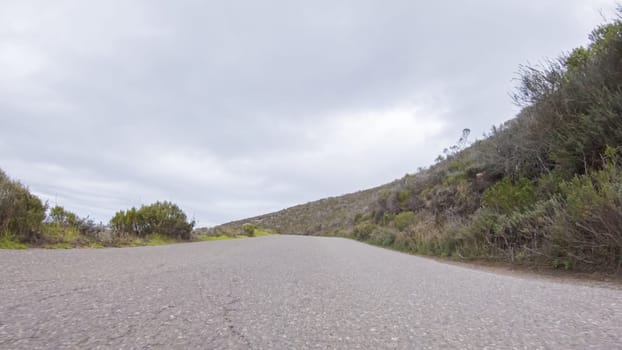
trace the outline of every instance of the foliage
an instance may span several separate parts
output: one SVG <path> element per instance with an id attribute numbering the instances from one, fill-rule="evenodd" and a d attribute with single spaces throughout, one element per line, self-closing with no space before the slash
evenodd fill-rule
<path id="1" fill-rule="evenodd" d="M 270 230 L 258 229 L 254 231 L 254 236 L 257 237 L 263 237 L 273 235 L 273 232 Z"/>
<path id="2" fill-rule="evenodd" d="M 62 243 L 66 243 L 76 245 L 80 245 L 81 242 L 86 242 L 88 239 L 80 234 L 80 231 L 74 226 L 63 226 L 60 224 L 53 222 L 49 223 L 43 223 L 41 230 L 41 240 L 48 244 Z"/>
<path id="3" fill-rule="evenodd" d="M 179 239 L 189 239 L 195 222 L 188 222 L 185 214 L 174 204 L 167 202 L 158 202 L 148 206 L 144 206 L 137 210 L 133 208 L 127 211 L 118 212 L 111 222 L 117 236 L 116 242 L 110 242 L 107 227 L 88 218 L 82 218 L 58 205 L 50 208 L 46 218 L 47 205 L 43 204 L 40 199 L 30 193 L 26 187 L 10 179 L 0 169 L 0 248 L 11 249 L 25 248 L 30 245 L 48 248 L 99 247 L 110 244 L 123 245 L 149 245 L 166 244 Z M 141 239 L 124 236 L 132 235 Z"/>
<path id="4" fill-rule="evenodd" d="M 592 268 L 609 268 L 619 270 L 622 266 L 622 200 L 622 168 L 616 158 L 612 158 L 613 154 L 609 148 L 609 156 L 605 163 L 604 169 L 587 175 L 579 175 L 561 185 L 563 199 L 562 206 L 557 207 L 553 217 L 554 221 L 547 233 L 552 247 L 556 249 L 556 258 L 562 258 L 574 265 L 582 265 Z"/>
<path id="5" fill-rule="evenodd" d="M 50 209 L 49 214 L 51 221 L 57 224 L 65 226 L 73 226 L 77 224 L 78 220 L 77 215 L 73 213 L 66 210 L 61 206 L 56 205 Z"/>
<path id="6" fill-rule="evenodd" d="M 191 238 L 192 230 L 194 226 L 194 221 L 188 222 L 186 214 L 176 205 L 170 202 L 157 202 L 150 205 L 143 205 L 139 210 L 133 207 L 125 211 L 118 211 L 110 221 L 110 225 L 117 236 L 131 235 L 143 238 L 149 235 L 156 234 L 160 234 L 177 239 L 187 240 Z"/>
<path id="7" fill-rule="evenodd" d="M 200 241 L 211 241 L 226 240 L 238 238 L 238 236 L 224 235 L 201 235 L 197 236 L 197 239 Z"/>
<path id="8" fill-rule="evenodd" d="M 40 199 L 30 193 L 26 187 L 8 178 L 5 173 L 0 170 L 0 232 L 7 232 L 19 242 L 37 242 L 42 222 L 45 217 L 46 205 L 43 204 Z"/>
<path id="9" fill-rule="evenodd" d="M 398 232 L 394 229 L 389 227 L 375 227 L 369 236 L 368 241 L 373 244 L 384 246 L 390 246 L 394 243 L 396 236 Z"/>
<path id="10" fill-rule="evenodd" d="M 496 183 L 486 190 L 483 195 L 482 202 L 483 207 L 492 209 L 500 213 L 509 213 L 516 210 L 521 211 L 531 204 L 535 203 L 536 193 L 533 184 L 527 179 L 521 177 L 518 181 L 512 182 L 507 176 L 500 181 Z"/>
<path id="11" fill-rule="evenodd" d="M 405 211 L 396 215 L 393 221 L 394 226 L 397 230 L 402 231 L 404 230 L 413 223 L 415 217 L 415 213 L 411 211 Z"/>
<path id="12" fill-rule="evenodd" d="M 157 234 L 152 234 L 146 237 L 145 244 L 148 246 L 155 246 L 171 244 L 176 242 L 176 240 L 175 239 L 165 235 L 155 233 Z"/>
<path id="13" fill-rule="evenodd" d="M 5 232 L 0 232 L 0 249 L 24 249 L 28 248 L 28 245 L 24 244 L 25 243 L 19 241 L 15 236 L 15 235 L 7 231 L 3 231 Z"/>
<path id="14" fill-rule="evenodd" d="M 257 226 L 253 224 L 250 223 L 246 223 L 242 225 L 242 229 L 245 234 L 250 237 L 254 236 L 257 229 Z"/>
<path id="15" fill-rule="evenodd" d="M 361 240 L 366 240 L 370 237 L 372 233 L 377 227 L 376 225 L 370 222 L 363 222 L 354 227 L 353 231 L 352 233 L 354 238 Z"/>

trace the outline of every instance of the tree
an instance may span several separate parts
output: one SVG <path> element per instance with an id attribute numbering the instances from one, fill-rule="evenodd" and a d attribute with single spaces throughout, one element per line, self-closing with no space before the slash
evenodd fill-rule
<path id="1" fill-rule="evenodd" d="M 462 131 L 462 135 L 459 139 L 457 143 L 446 148 L 443 151 L 447 158 L 449 158 L 456 155 L 460 152 L 467 148 L 469 144 L 468 138 L 471 132 L 469 128 L 464 128 Z M 444 158 L 440 154 L 436 161 L 438 162 L 442 161 Z"/>

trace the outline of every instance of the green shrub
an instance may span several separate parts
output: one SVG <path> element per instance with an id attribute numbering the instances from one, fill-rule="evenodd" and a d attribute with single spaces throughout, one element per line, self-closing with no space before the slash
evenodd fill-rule
<path id="1" fill-rule="evenodd" d="M 353 237 L 356 239 L 364 241 L 368 239 L 373 231 L 378 227 L 374 224 L 369 222 L 364 222 L 355 226 L 352 232 Z"/>
<path id="2" fill-rule="evenodd" d="M 131 235 L 143 238 L 149 235 L 156 234 L 165 235 L 172 238 L 187 240 L 191 238 L 192 230 L 194 226 L 194 221 L 188 222 L 186 214 L 176 205 L 170 202 L 157 202 L 150 205 L 144 205 L 139 209 L 131 208 L 126 211 L 118 211 L 110 221 L 110 225 L 113 229 L 117 237 Z"/>
<path id="3" fill-rule="evenodd" d="M 549 255 L 562 261 L 564 267 L 579 265 L 589 268 L 612 269 L 617 270 L 622 267 L 622 168 L 610 151 L 604 169 L 587 175 L 576 176 L 571 180 L 562 183 L 560 187 L 563 198 L 563 202 L 556 209 L 554 218 L 555 222 L 547 233 L 547 238 L 550 243 Z"/>
<path id="4" fill-rule="evenodd" d="M 376 227 L 370 234 L 367 241 L 373 244 L 384 246 L 391 246 L 394 242 L 396 237 L 397 231 L 391 228 L 385 227 Z"/>
<path id="5" fill-rule="evenodd" d="M 37 241 L 42 222 L 45 217 L 46 205 L 43 204 L 39 198 L 31 194 L 26 187 L 17 182 L 10 180 L 5 173 L 0 170 L 0 232 L 7 232 L 19 242 L 33 242 Z"/>
<path id="6" fill-rule="evenodd" d="M 249 223 L 246 223 L 242 225 L 242 229 L 245 234 L 250 237 L 253 237 L 255 234 L 256 229 L 257 231 L 257 226 L 253 224 Z"/>
<path id="7" fill-rule="evenodd" d="M 78 221 L 77 215 L 71 212 L 66 210 L 61 206 L 56 205 L 50 209 L 49 216 L 52 222 L 65 226 L 73 226 L 77 225 Z"/>
<path id="8" fill-rule="evenodd" d="M 0 232 L 0 249 L 24 249 L 28 248 L 28 246 L 17 239 L 15 235 L 7 231 L 3 232 Z"/>
<path id="9" fill-rule="evenodd" d="M 472 238 L 480 241 L 491 256 L 500 257 L 512 262 L 529 259 L 538 260 L 541 251 L 545 233 L 553 222 L 554 207 L 558 202 L 554 198 L 549 200 L 537 202 L 527 210 L 521 211 L 514 211 L 507 214 L 500 214 L 487 209 L 483 209 L 477 212 L 470 224 L 468 230 Z"/>
<path id="10" fill-rule="evenodd" d="M 402 190 L 397 194 L 397 198 L 400 206 L 402 208 L 406 208 L 410 199 L 411 195 L 411 191 L 409 190 Z"/>
<path id="11" fill-rule="evenodd" d="M 41 240 L 47 243 L 61 243 L 78 244 L 82 241 L 85 241 L 86 239 L 83 240 L 80 232 L 77 227 L 73 226 L 64 226 L 58 223 L 54 222 L 44 223 L 41 228 Z"/>
<path id="12" fill-rule="evenodd" d="M 415 217 L 415 213 L 411 211 L 406 211 L 398 214 L 394 217 L 393 224 L 397 230 L 402 231 L 406 229 L 408 227 L 413 223 Z"/>
<path id="13" fill-rule="evenodd" d="M 538 178 L 536 188 L 537 198 L 541 200 L 545 200 L 561 193 L 560 185 L 563 181 L 563 178 L 559 174 L 552 172 L 553 173 L 546 174 Z"/>
<path id="14" fill-rule="evenodd" d="M 622 267 L 622 183 L 622 170 L 611 150 L 606 157 L 607 161 L 602 170 L 592 172 L 587 175 L 579 175 L 570 180 L 559 182 L 559 193 L 545 200 L 541 200 L 523 210 L 518 210 L 502 213 L 486 208 L 479 210 L 473 217 L 466 231 L 471 242 L 478 241 L 487 247 L 491 255 L 515 262 L 525 261 L 546 264 L 555 268 L 593 270 L 597 269 L 615 271 Z"/>
<path id="15" fill-rule="evenodd" d="M 151 246 L 165 245 L 173 243 L 175 243 L 175 239 L 165 235 L 155 233 L 157 234 L 152 234 L 147 236 L 145 242 L 146 245 Z"/>
<path id="16" fill-rule="evenodd" d="M 533 185 L 531 181 L 525 178 L 520 178 L 517 182 L 512 182 L 509 178 L 505 177 L 493 185 L 484 192 L 482 200 L 483 207 L 491 209 L 501 213 L 510 213 L 515 210 L 523 210 L 536 201 L 536 193 Z"/>

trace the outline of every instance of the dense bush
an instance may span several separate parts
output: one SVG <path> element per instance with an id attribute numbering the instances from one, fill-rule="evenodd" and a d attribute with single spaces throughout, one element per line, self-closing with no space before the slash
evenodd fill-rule
<path id="1" fill-rule="evenodd" d="M 43 224 L 42 231 L 43 235 L 42 239 L 51 243 L 70 243 L 74 245 L 97 243 L 101 243 L 109 240 L 106 227 L 101 224 L 97 224 L 92 220 L 88 218 L 82 218 L 61 206 L 57 205 L 49 209 L 48 218 Z"/>
<path id="2" fill-rule="evenodd" d="M 243 232 L 248 236 L 251 237 L 255 235 L 255 231 L 257 230 L 257 226 L 253 224 L 249 223 L 245 223 L 242 227 Z"/>
<path id="3" fill-rule="evenodd" d="M 404 211 L 404 212 L 397 214 L 393 220 L 393 224 L 396 229 L 400 231 L 404 230 L 412 224 L 415 218 L 415 213 L 411 211 Z"/>
<path id="4" fill-rule="evenodd" d="M 536 198 L 536 192 L 534 187 L 529 179 L 521 178 L 517 181 L 513 182 L 508 178 L 506 177 L 493 185 L 485 191 L 482 200 L 482 205 L 483 207 L 492 209 L 500 213 L 509 213 L 516 210 L 520 211 L 535 202 Z"/>
<path id="5" fill-rule="evenodd" d="M 18 182 L 13 181 L 0 169 L 0 234 L 5 235 L 9 235 L 22 242 L 36 242 L 40 235 L 41 224 L 45 217 L 46 207 L 39 198 L 33 195 L 22 185 Z"/>
<path id="6" fill-rule="evenodd" d="M 375 224 L 368 222 L 362 222 L 355 226 L 352 231 L 352 236 L 357 239 L 362 240 L 367 240 L 370 236 L 377 226 Z"/>
<path id="7" fill-rule="evenodd" d="M 571 265 L 581 265 L 592 269 L 599 268 L 606 268 L 619 270 L 622 266 L 622 167 L 610 158 L 606 163 L 603 170 L 597 171 L 590 174 L 577 176 L 561 185 L 563 200 L 562 205 L 555 207 L 552 226 L 546 231 L 549 244 L 548 251 L 550 258 L 564 261 Z"/>
<path id="8" fill-rule="evenodd" d="M 173 238 L 186 240 L 191 238 L 191 234 L 194 226 L 194 221 L 189 222 L 185 213 L 176 205 L 170 202 L 165 201 L 163 202 L 157 202 L 150 205 L 143 205 L 139 210 L 133 207 L 125 211 L 118 211 L 111 220 L 110 225 L 116 236 L 121 237 L 121 236 L 132 235 L 139 237 L 145 237 L 155 234 L 161 234 Z"/>
<path id="9" fill-rule="evenodd" d="M 89 218 L 82 218 L 58 205 L 48 209 L 46 204 L 42 203 L 40 199 L 29 192 L 27 188 L 18 182 L 12 180 L 0 169 L 0 248 L 26 248 L 30 243 L 40 247 L 59 248 L 69 248 L 79 246 L 92 246 L 99 247 L 110 244 L 124 244 L 129 242 L 111 241 L 110 229 L 101 223 L 97 224 Z M 195 222 L 188 222 L 186 215 L 176 205 L 169 202 L 158 202 L 148 206 L 143 206 L 138 210 L 134 208 L 116 213 L 110 223 L 117 238 L 129 235 L 142 238 L 160 235 L 175 239 L 189 239 Z"/>
<path id="10" fill-rule="evenodd" d="M 49 209 L 49 215 L 50 221 L 59 225 L 66 226 L 75 226 L 78 222 L 78 216 L 71 212 L 66 210 L 64 207 L 57 205 Z"/>

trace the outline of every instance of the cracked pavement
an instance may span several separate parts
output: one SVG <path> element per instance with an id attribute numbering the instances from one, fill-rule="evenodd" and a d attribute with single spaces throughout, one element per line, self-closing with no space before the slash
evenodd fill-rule
<path id="1" fill-rule="evenodd" d="M 378 349 L 427 349 L 450 348 L 473 349 L 622 349 L 622 290 L 595 284 L 553 281 L 543 278 L 510 275 L 465 268 L 370 246 L 346 239 L 296 236 L 272 236 L 258 238 L 133 248 L 53 250 L 0 251 L 0 349 Z"/>

